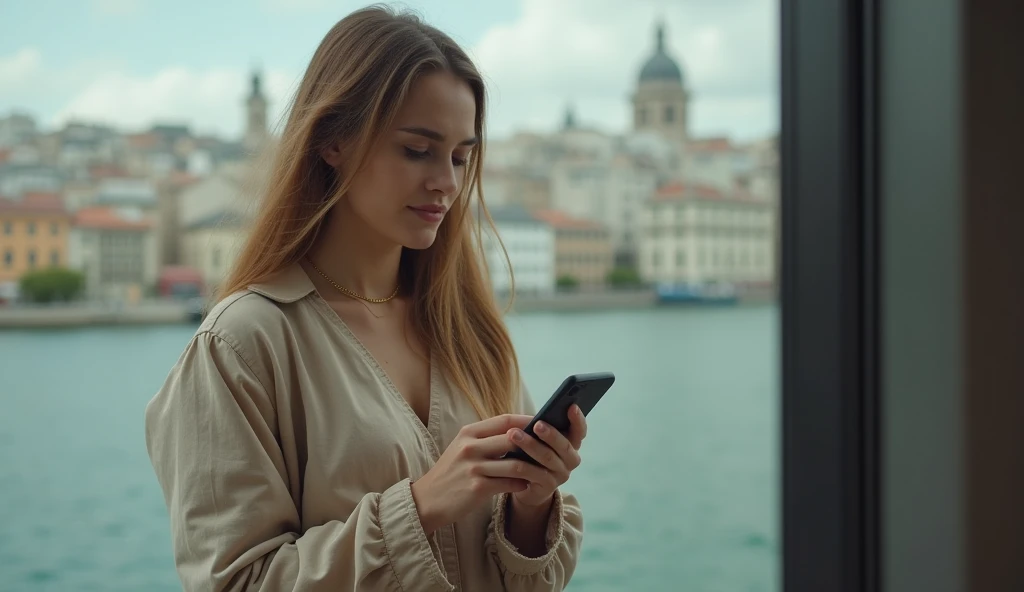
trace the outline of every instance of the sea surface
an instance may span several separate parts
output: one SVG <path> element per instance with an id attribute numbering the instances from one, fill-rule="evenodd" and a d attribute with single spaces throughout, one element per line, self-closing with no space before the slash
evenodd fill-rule
<path id="1" fill-rule="evenodd" d="M 778 501 L 778 385 L 779 379 L 778 312 L 774 306 L 725 308 L 664 308 L 629 312 L 520 314 L 507 317 L 527 384 L 539 406 L 568 373 L 614 371 L 618 381 L 589 417 L 589 434 L 582 452 L 584 462 L 565 487 L 580 498 L 586 521 L 583 553 L 569 589 L 575 592 L 633 591 L 772 592 L 779 590 Z M 147 456 L 143 436 L 143 411 L 196 328 L 185 326 L 0 332 L 0 591 L 180 591 L 172 560 L 166 508 Z"/>

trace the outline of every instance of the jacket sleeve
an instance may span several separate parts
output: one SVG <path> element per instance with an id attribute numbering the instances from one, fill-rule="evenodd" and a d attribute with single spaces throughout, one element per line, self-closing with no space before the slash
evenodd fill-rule
<path id="1" fill-rule="evenodd" d="M 196 334 L 145 412 L 146 446 L 168 507 L 176 567 L 185 591 L 246 591 L 355 590 L 448 591 L 453 589 L 436 560 L 421 525 L 407 478 L 380 493 L 367 493 L 344 521 L 335 520 L 302 530 L 299 511 L 300 493 L 290 490 L 284 458 L 279 444 L 274 400 L 242 355 L 222 338 L 207 332 Z"/>
<path id="2" fill-rule="evenodd" d="M 505 589 L 510 592 L 562 590 L 567 586 L 575 570 L 583 539 L 583 518 L 578 500 L 572 495 L 556 490 L 545 538 L 547 552 L 542 557 L 530 558 L 523 555 L 506 538 L 509 494 L 503 494 L 497 497 L 486 541 L 487 550 L 498 565 Z M 520 413 L 534 415 L 536 408 L 524 386 L 520 392 Z"/>

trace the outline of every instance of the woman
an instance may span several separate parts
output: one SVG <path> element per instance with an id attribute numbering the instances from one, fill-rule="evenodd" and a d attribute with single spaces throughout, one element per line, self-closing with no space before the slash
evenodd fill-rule
<path id="1" fill-rule="evenodd" d="M 186 590 L 561 590 L 574 572 L 582 537 L 582 519 L 577 500 L 558 489 L 577 465 L 587 423 L 575 409 L 569 434 L 541 430 L 539 441 L 522 435 L 534 407 L 520 384 L 516 356 L 481 265 L 469 195 L 480 197 L 484 104 L 483 80 L 463 51 L 447 36 L 411 17 L 372 7 L 340 20 L 319 45 L 297 92 L 253 231 L 222 291 L 226 296 L 212 309 L 146 411 L 147 446 L 169 508 L 176 565 Z M 500 459 L 519 445 L 542 465 Z"/>

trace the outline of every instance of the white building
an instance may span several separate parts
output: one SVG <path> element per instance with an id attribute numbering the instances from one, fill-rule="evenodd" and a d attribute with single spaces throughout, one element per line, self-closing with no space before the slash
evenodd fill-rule
<path id="1" fill-rule="evenodd" d="M 243 220 L 233 212 L 220 212 L 192 223 L 185 227 L 181 242 L 182 262 L 185 266 L 198 270 L 207 289 L 212 290 L 217 289 L 227 277 L 243 245 L 245 237 L 245 226 Z"/>
<path id="2" fill-rule="evenodd" d="M 728 138 L 716 137 L 692 141 L 686 146 L 683 158 L 683 177 L 687 182 L 709 186 L 724 192 L 734 191 L 739 179 L 747 178 L 755 167 L 754 151 L 749 147 L 735 144 Z"/>
<path id="3" fill-rule="evenodd" d="M 638 244 L 640 212 L 646 199 L 652 195 L 658 184 L 659 175 L 655 168 L 643 160 L 626 153 L 619 153 L 607 161 L 593 160 L 566 160 L 556 164 L 552 173 L 551 190 L 552 207 L 574 217 L 594 220 L 608 228 L 618 264 L 630 264 L 635 257 Z"/>
<path id="4" fill-rule="evenodd" d="M 244 218 L 252 212 L 255 205 L 255 199 L 252 192 L 256 186 L 252 181 L 252 164 L 245 162 L 224 163 L 212 174 L 190 185 L 182 190 L 178 198 L 178 215 L 181 226 L 186 227 L 196 222 L 227 212 L 236 214 Z"/>
<path id="5" fill-rule="evenodd" d="M 154 289 L 159 271 L 157 238 L 153 228 L 153 221 L 137 208 L 116 208 L 99 206 L 81 209 L 75 215 L 74 224 L 69 237 L 69 260 L 72 267 L 81 270 L 85 276 L 85 293 L 88 298 L 134 303 L 141 299 L 149 290 Z"/>
<path id="6" fill-rule="evenodd" d="M 753 286 L 768 286 L 775 279 L 775 224 L 774 205 L 738 192 L 726 193 L 710 186 L 673 184 L 660 189 L 646 204 L 642 214 L 643 233 L 640 242 L 639 270 L 642 278 L 648 282 L 698 285 L 719 282 Z"/>
<path id="7" fill-rule="evenodd" d="M 24 113 L 15 112 L 6 117 L 0 117 L 0 148 L 7 147 L 17 147 L 26 144 L 35 140 L 39 133 L 35 119 L 31 116 Z"/>
<path id="8" fill-rule="evenodd" d="M 555 287 L 555 233 L 552 227 L 530 215 L 526 209 L 519 206 L 507 205 L 488 208 L 508 256 L 507 262 L 491 230 L 484 221 L 484 251 L 494 290 L 499 295 L 509 294 L 510 289 L 508 262 L 512 265 L 516 294 L 547 294 L 553 292 Z"/>

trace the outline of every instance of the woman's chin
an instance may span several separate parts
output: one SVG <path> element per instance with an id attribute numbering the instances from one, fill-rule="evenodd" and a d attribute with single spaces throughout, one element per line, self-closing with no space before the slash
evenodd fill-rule
<path id="1" fill-rule="evenodd" d="M 437 234 L 435 230 L 431 230 L 429 231 L 422 231 L 409 235 L 405 241 L 403 241 L 403 246 L 410 249 L 417 250 L 423 250 L 432 246 L 436 239 Z"/>

